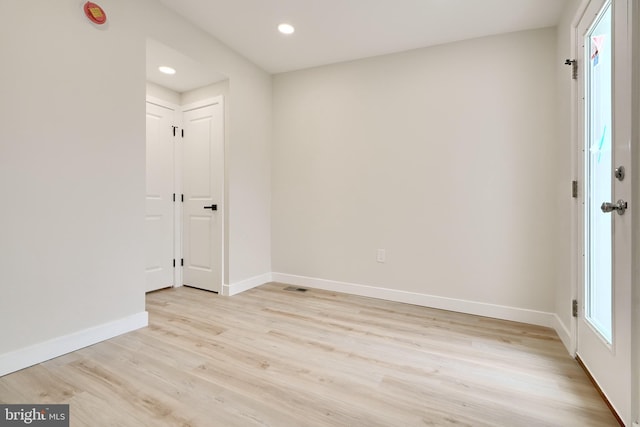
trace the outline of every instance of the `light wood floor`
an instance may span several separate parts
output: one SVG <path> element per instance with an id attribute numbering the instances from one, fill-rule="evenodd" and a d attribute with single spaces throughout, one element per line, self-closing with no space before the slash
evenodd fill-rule
<path id="1" fill-rule="evenodd" d="M 162 290 L 146 296 L 151 326 L 0 378 L 0 403 L 70 403 L 72 426 L 539 426 L 614 426 L 618 425 L 580 367 L 567 353 L 554 332 L 550 329 L 359 297 L 314 290 L 304 293 L 283 291 L 285 285 L 269 284 L 230 298 L 189 288 Z"/>

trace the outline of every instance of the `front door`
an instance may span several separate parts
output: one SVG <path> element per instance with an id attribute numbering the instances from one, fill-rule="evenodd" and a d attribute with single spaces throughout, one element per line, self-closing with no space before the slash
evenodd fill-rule
<path id="1" fill-rule="evenodd" d="M 631 123 L 630 118 L 630 61 L 627 18 L 627 0 L 591 0 L 577 28 L 579 77 L 581 96 L 581 126 L 584 180 L 583 203 L 583 280 L 579 300 L 581 308 L 577 323 L 577 354 L 619 415 L 627 425 L 631 424 L 631 223 L 630 146 Z"/>
<path id="2" fill-rule="evenodd" d="M 193 106 L 185 107 L 183 121 L 184 125 L 183 152 L 184 223 L 184 258 L 183 283 L 186 285 L 221 293 L 223 278 L 224 179 L 224 142 L 222 98 L 216 98 L 210 102 Z"/>

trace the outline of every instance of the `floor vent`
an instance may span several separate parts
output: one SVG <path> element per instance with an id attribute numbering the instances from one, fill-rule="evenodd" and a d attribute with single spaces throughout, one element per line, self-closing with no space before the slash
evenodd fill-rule
<path id="1" fill-rule="evenodd" d="M 307 290 L 308 289 L 292 286 L 290 286 L 283 289 L 283 290 L 287 291 L 302 292 L 306 292 Z"/>

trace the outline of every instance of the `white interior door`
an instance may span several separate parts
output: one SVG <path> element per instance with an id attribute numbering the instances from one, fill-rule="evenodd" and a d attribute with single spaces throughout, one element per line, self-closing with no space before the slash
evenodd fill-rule
<path id="1" fill-rule="evenodd" d="M 631 106 L 630 59 L 627 18 L 628 4 L 626 0 L 591 0 L 578 26 L 580 85 L 582 103 L 580 111 L 583 148 L 584 189 L 583 193 L 583 251 L 584 257 L 583 280 L 579 300 L 581 308 L 577 322 L 577 355 L 589 371 L 619 415 L 627 425 L 631 425 L 631 217 L 629 210 L 623 212 L 625 201 L 631 210 L 630 112 Z M 621 178 L 615 171 L 621 166 L 625 168 L 625 177 Z"/>
<path id="2" fill-rule="evenodd" d="M 172 286 L 173 282 L 174 236 L 174 205 L 173 201 L 174 185 L 174 143 L 173 128 L 175 117 L 175 110 L 168 107 L 161 106 L 151 102 L 147 102 L 146 127 L 146 204 L 145 227 L 145 258 L 146 292 Z"/>
<path id="3" fill-rule="evenodd" d="M 221 293 L 223 276 L 224 178 L 224 138 L 222 97 L 211 101 L 190 106 L 184 108 L 183 124 L 185 133 L 182 144 L 183 148 L 184 230 L 184 256 L 183 283 L 186 285 Z"/>

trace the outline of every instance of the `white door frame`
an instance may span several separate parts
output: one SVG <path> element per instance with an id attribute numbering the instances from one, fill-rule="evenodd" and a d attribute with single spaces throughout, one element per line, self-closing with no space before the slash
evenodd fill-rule
<path id="1" fill-rule="evenodd" d="M 221 185 L 222 196 L 221 207 L 218 214 L 221 216 L 222 226 L 221 277 L 221 288 L 219 292 L 222 296 L 222 291 L 225 287 L 227 243 L 226 237 L 227 231 L 226 215 L 227 211 L 227 189 L 226 185 L 227 169 L 226 153 L 227 147 L 225 125 L 225 108 L 223 94 L 185 105 L 178 105 L 153 96 L 147 95 L 146 102 L 174 110 L 176 114 L 174 126 L 178 126 L 177 133 L 183 129 L 183 112 L 217 103 L 222 106 L 222 129 L 224 152 L 223 162 L 224 166 L 223 181 Z M 183 147 L 178 136 L 176 136 L 174 147 L 174 191 L 176 195 L 176 201 L 174 205 L 174 247 L 173 251 L 176 264 L 173 274 L 173 287 L 183 287 L 183 269 L 180 261 L 183 257 L 183 205 L 180 200 L 183 193 Z"/>
<path id="2" fill-rule="evenodd" d="M 581 90 L 577 84 L 572 84 L 572 137 L 574 149 L 572 159 L 574 177 L 578 180 L 580 197 L 576 199 L 572 213 L 573 222 L 572 233 L 573 240 L 572 277 L 571 296 L 583 303 L 582 290 L 584 279 L 584 269 L 583 254 L 584 240 L 583 231 L 584 223 L 582 203 L 585 189 L 584 177 L 582 128 Z M 635 421 L 633 427 L 640 427 L 637 422 L 640 418 L 640 336 L 640 276 L 640 266 L 638 262 L 640 258 L 640 210 L 635 208 L 630 204 L 628 213 L 631 217 L 633 243 L 630 258 L 632 277 L 632 298 L 634 298 L 632 324 L 629 325 L 632 339 L 631 348 L 632 371 L 631 375 L 631 414 L 620 414 L 630 427 L 630 419 Z M 628 89 L 633 88 L 633 107 L 626 124 L 631 132 L 630 145 L 631 143 L 630 163 L 633 175 L 627 178 L 632 181 L 631 190 L 631 204 L 637 204 L 640 199 L 640 159 L 637 147 L 640 135 L 640 58 L 636 55 L 632 55 L 633 67 Z M 628 30 L 632 37 L 628 39 L 630 53 L 639 46 L 640 36 L 638 32 L 640 20 L 640 13 L 636 0 L 611 0 L 619 7 L 624 5 L 628 13 Z M 572 23 L 572 58 L 577 59 L 582 40 L 578 32 L 578 26 L 591 0 L 582 0 Z M 578 318 L 573 317 L 571 323 L 571 341 L 570 352 L 575 358 L 578 348 Z M 586 65 L 578 64 L 580 74 Z M 580 313 L 584 307 L 580 307 Z"/>
<path id="3" fill-rule="evenodd" d="M 581 113 L 581 91 L 576 81 L 572 79 L 571 90 L 572 96 L 571 113 L 572 163 L 573 178 L 578 182 L 578 197 L 574 199 L 572 214 L 572 270 L 571 299 L 579 302 L 579 293 L 583 283 L 583 229 L 584 225 L 583 216 L 583 206 L 582 202 L 584 190 L 583 149 L 582 132 L 580 128 L 582 121 L 579 117 Z M 578 35 L 578 27 L 590 0 L 582 0 L 577 10 L 571 26 L 571 58 L 577 62 L 580 37 Z M 570 354 L 575 358 L 577 354 L 578 344 L 578 330 L 577 317 L 573 316 L 571 320 L 571 341 Z"/>
<path id="4" fill-rule="evenodd" d="M 634 368 L 632 372 L 632 418 L 634 422 L 634 427 L 640 427 L 640 209 L 636 209 L 631 212 L 633 228 L 632 241 L 632 298 L 633 302 L 632 309 L 632 364 Z M 640 6 L 636 0 L 630 3 L 630 23 L 632 62 L 632 106 L 631 110 L 632 124 L 631 146 L 632 182 L 632 192 L 634 200 L 640 201 Z"/>

